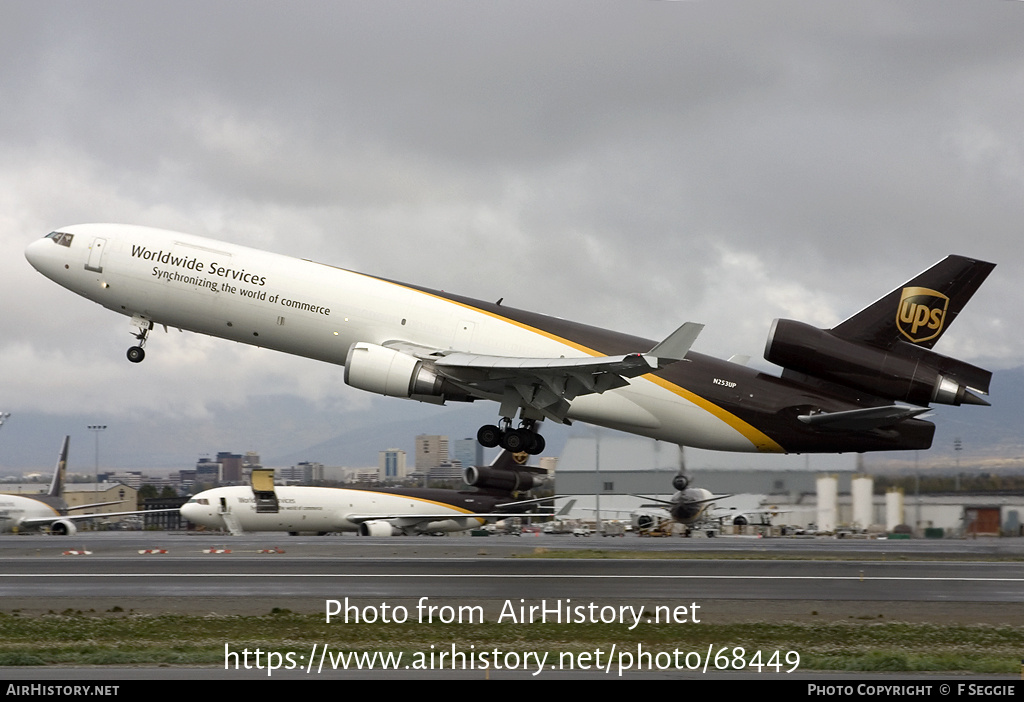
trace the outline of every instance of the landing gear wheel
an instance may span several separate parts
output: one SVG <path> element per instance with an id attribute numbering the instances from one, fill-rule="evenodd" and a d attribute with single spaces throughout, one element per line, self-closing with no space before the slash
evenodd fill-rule
<path id="1" fill-rule="evenodd" d="M 532 442 L 530 436 L 533 433 L 523 429 L 514 429 L 506 432 L 502 438 L 500 444 L 503 449 L 513 452 L 517 452 L 528 451 Z"/>
<path id="2" fill-rule="evenodd" d="M 485 425 L 478 430 L 477 437 L 478 442 L 486 448 L 493 448 L 498 446 L 501 442 L 503 437 L 503 433 L 500 428 L 494 425 Z"/>
<path id="3" fill-rule="evenodd" d="M 533 432 L 533 445 L 528 450 L 529 455 L 538 455 L 542 453 L 546 446 L 545 438 L 539 434 Z"/>
<path id="4" fill-rule="evenodd" d="M 138 345 L 128 349 L 127 354 L 128 360 L 133 363 L 140 363 L 145 357 L 145 352 L 143 348 L 145 346 L 149 333 L 153 327 L 153 322 L 140 316 L 136 315 L 132 317 L 131 326 L 139 330 L 132 335 L 138 340 Z"/>

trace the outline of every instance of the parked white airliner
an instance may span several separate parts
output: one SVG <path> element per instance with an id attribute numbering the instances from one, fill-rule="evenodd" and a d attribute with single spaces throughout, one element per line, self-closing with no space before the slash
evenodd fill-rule
<path id="1" fill-rule="evenodd" d="M 72 535 L 77 533 L 76 522 L 87 520 L 178 511 L 174 509 L 75 514 L 75 512 L 123 502 L 119 501 L 102 502 L 69 507 L 64 500 L 64 486 L 70 437 L 65 436 L 60 451 L 49 490 L 46 494 L 32 495 L 0 494 L 0 532 L 22 532 L 44 530 L 53 535 Z"/>
<path id="2" fill-rule="evenodd" d="M 526 508 L 554 498 L 516 501 L 509 495 L 499 496 L 482 493 L 435 489 L 360 490 L 340 488 L 301 486 L 275 486 L 275 507 L 262 509 L 249 486 L 227 486 L 210 489 L 197 494 L 181 507 L 181 515 L 190 522 L 213 529 L 225 529 L 235 534 L 250 532 L 356 532 L 369 536 L 391 536 L 468 530 L 483 525 L 487 520 L 527 515 Z"/>
<path id="3" fill-rule="evenodd" d="M 488 467 L 466 467 L 463 478 L 473 489 L 464 491 L 430 488 L 382 488 L 374 490 L 308 486 L 275 486 L 273 468 L 253 468 L 249 486 L 223 486 L 198 493 L 181 508 L 181 515 L 192 523 L 213 529 L 225 529 L 234 534 L 269 531 L 326 533 L 356 531 L 365 536 L 392 536 L 465 530 L 483 525 L 488 520 L 535 515 L 550 516 L 551 512 L 535 512 L 542 503 L 551 503 L 556 497 L 521 499 L 522 494 L 546 484 L 546 471 L 525 465 L 526 455 L 502 451 Z"/>
<path id="4" fill-rule="evenodd" d="M 774 321 L 764 356 L 785 369 L 782 378 L 689 351 L 703 325 L 686 323 L 660 343 L 482 301 L 200 237 L 132 225 L 88 224 L 64 227 L 29 245 L 25 255 L 36 269 L 64 287 L 130 318 L 139 343 L 128 350 L 129 361 L 140 362 L 153 324 L 176 327 L 345 366 L 345 382 L 364 391 L 434 403 L 486 399 L 500 403 L 498 424 L 481 427 L 476 438 L 486 446 L 538 454 L 545 445 L 535 426 L 543 419 L 564 423 L 579 420 L 687 446 L 733 451 L 830 452 L 929 448 L 935 425 L 916 417 L 931 404 L 988 404 L 975 393 L 988 393 L 989 372 L 930 350 L 995 265 L 951 255 L 828 331 L 787 320 Z"/>

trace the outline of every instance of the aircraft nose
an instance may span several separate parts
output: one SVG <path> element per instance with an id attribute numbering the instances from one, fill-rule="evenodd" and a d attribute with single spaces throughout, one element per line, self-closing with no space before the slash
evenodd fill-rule
<path id="1" fill-rule="evenodd" d="M 179 512 L 181 517 L 191 522 L 196 523 L 198 518 L 200 515 L 200 508 L 198 504 L 192 503 L 186 503 L 180 507 Z"/>
<path id="2" fill-rule="evenodd" d="M 179 512 L 180 516 L 195 525 L 208 526 L 217 526 L 217 521 L 210 505 L 199 502 L 194 498 L 180 507 Z"/>
<path id="3" fill-rule="evenodd" d="M 28 245 L 25 250 L 25 256 L 28 261 L 37 271 L 43 272 L 48 251 L 47 247 L 53 244 L 45 239 L 39 239 Z"/>

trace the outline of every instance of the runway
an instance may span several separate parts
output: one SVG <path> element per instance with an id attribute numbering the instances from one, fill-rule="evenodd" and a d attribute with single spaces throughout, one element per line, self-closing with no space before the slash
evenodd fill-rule
<path id="1" fill-rule="evenodd" d="M 0 579 L 0 601 L 4 610 L 42 611 L 116 606 L 144 611 L 208 611 L 226 613 L 262 613 L 278 606 L 298 611 L 322 611 L 328 599 L 407 604 L 425 597 L 438 605 L 473 602 L 492 608 L 507 600 L 697 604 L 712 621 L 813 616 L 903 616 L 911 619 L 1024 624 L 1024 608 L 1004 605 L 1024 602 L 1024 545 L 1013 539 L 966 541 L 872 541 L 756 539 L 575 539 L 561 535 L 530 538 L 395 538 L 246 536 L 234 538 L 143 533 L 94 533 L 65 539 L 37 536 L 0 537 L 0 556 L 6 578 Z M 564 559 L 535 556 L 587 547 L 602 550 L 591 557 Z M 620 550 L 685 558 L 602 558 Z M 67 550 L 88 551 L 88 555 L 62 555 Z M 231 553 L 204 553 L 213 548 Z"/>
<path id="2" fill-rule="evenodd" d="M 538 613 L 580 607 L 602 623 L 628 631 L 635 615 L 639 626 L 677 626 L 682 643 L 690 626 L 744 622 L 908 622 L 1024 625 L 1024 539 L 997 539 L 970 541 L 860 541 L 825 539 L 575 539 L 568 536 L 405 538 L 242 536 L 112 532 L 60 537 L 0 535 L 0 611 L 22 617 L 71 610 L 102 617 L 165 613 L 266 615 L 276 608 L 324 615 L 333 604 L 336 613 L 350 603 L 364 616 L 404 610 L 413 622 L 432 610 L 437 622 L 463 611 L 479 611 L 486 622 L 527 623 L 508 619 L 508 612 L 537 619 Z M 104 668 L 3 668 L 2 673 L 11 680 L 159 679 L 264 680 L 266 671 L 185 667 Z M 633 678 L 690 678 L 743 679 L 759 685 L 783 678 L 740 671 L 657 671 L 633 674 Z M 322 678 L 481 677 L 481 672 L 333 670 Z M 545 677 L 607 677 L 606 671 L 577 669 L 573 674 L 547 667 Z M 833 679 L 838 674 L 802 670 L 785 679 Z M 278 671 L 275 678 L 308 680 L 311 676 L 299 671 Z M 527 679 L 533 674 L 522 670 L 501 677 Z M 575 558 L 544 558 L 556 552 L 574 553 Z M 624 614 L 614 623 L 601 618 Z M 852 672 L 847 679 L 867 679 Z"/>

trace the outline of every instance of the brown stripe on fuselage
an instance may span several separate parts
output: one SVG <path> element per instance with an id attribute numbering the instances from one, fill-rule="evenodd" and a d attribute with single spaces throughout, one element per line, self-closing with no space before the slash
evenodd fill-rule
<path id="1" fill-rule="evenodd" d="M 372 276 L 366 276 L 401 287 L 423 293 L 502 320 L 568 345 L 590 356 L 612 356 L 647 352 L 657 345 L 654 341 L 593 326 L 561 319 L 547 315 L 504 306 L 446 292 Z M 721 363 L 722 369 L 734 374 L 738 372 L 744 375 L 755 376 L 759 374 L 746 368 L 690 351 L 687 355 L 688 362 L 677 363 L 643 377 L 689 401 L 727 424 L 749 440 L 758 451 L 776 453 L 787 452 L 778 442 L 732 411 L 725 409 L 722 405 L 728 398 L 708 399 L 721 393 L 698 394 L 689 388 L 703 378 L 708 390 L 717 390 L 706 370 L 707 365 L 716 366 Z"/>

